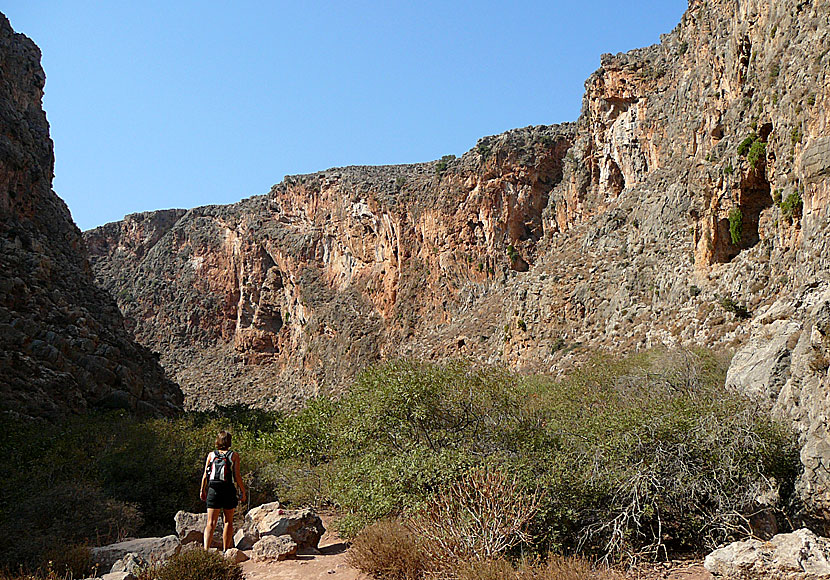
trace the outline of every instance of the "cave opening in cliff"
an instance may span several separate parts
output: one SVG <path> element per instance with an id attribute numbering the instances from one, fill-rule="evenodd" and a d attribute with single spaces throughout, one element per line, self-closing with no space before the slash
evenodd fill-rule
<path id="1" fill-rule="evenodd" d="M 723 263 L 729 262 L 743 250 L 753 247 L 760 241 L 759 225 L 762 212 L 773 205 L 770 185 L 766 178 L 764 167 L 760 166 L 757 170 L 751 170 L 742 178 L 737 198 L 737 205 L 729 212 L 731 216 L 718 220 L 714 243 L 713 261 Z"/>

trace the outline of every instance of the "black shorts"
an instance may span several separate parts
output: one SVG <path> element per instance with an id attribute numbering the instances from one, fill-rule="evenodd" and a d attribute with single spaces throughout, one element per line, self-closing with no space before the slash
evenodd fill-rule
<path id="1" fill-rule="evenodd" d="M 216 509 L 234 509 L 238 504 L 238 500 L 235 486 L 229 483 L 213 482 L 209 484 L 207 495 L 207 508 Z"/>

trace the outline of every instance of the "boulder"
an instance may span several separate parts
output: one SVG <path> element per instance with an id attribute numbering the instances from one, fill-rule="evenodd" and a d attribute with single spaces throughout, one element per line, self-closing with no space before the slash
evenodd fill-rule
<path id="1" fill-rule="evenodd" d="M 300 549 L 317 549 L 320 539 L 325 532 L 321 519 L 312 509 L 292 510 L 282 510 L 278 502 L 264 504 L 249 511 L 246 515 L 243 531 L 252 538 L 263 538 L 267 536 L 280 536 L 289 535 Z"/>
<path id="2" fill-rule="evenodd" d="M 182 511 L 178 511 L 174 517 L 176 529 L 179 540 L 182 544 L 188 544 L 194 542 L 203 544 L 204 529 L 207 522 L 207 513 L 193 513 Z M 220 514 L 211 547 L 223 548 L 222 531 L 224 524 L 224 516 Z"/>
<path id="3" fill-rule="evenodd" d="M 257 562 L 270 561 L 282 561 L 296 556 L 298 545 L 288 536 L 265 536 L 254 545 L 252 552 L 252 559 Z"/>
<path id="4" fill-rule="evenodd" d="M 100 547 L 95 547 L 90 550 L 93 562 L 99 565 L 101 569 L 111 569 L 114 564 L 128 554 L 133 553 L 141 560 L 152 563 L 161 562 L 180 552 L 181 545 L 176 535 L 171 535 L 166 537 L 156 538 L 147 538 L 135 539 Z"/>
<path id="5" fill-rule="evenodd" d="M 250 550 L 259 539 L 259 536 L 256 530 L 246 524 L 242 529 L 236 531 L 234 538 L 234 546 L 240 550 Z"/>
<path id="6" fill-rule="evenodd" d="M 224 554 L 225 558 L 237 564 L 241 563 L 250 559 L 242 550 L 235 548 L 231 548 L 226 550 Z"/>
<path id="7" fill-rule="evenodd" d="M 786 534 L 778 534 L 768 541 L 753 539 L 732 543 L 711 553 L 705 558 L 704 565 L 707 570 L 717 577 L 728 579 L 739 579 L 762 578 L 772 580 L 800 580 L 810 578 L 830 578 L 830 539 L 817 536 L 808 529 L 802 529 Z"/>
<path id="8" fill-rule="evenodd" d="M 129 553 L 114 563 L 110 571 L 111 573 L 127 572 L 137 577 L 140 573 L 142 569 L 147 567 L 150 563 L 145 560 L 135 553 Z"/>

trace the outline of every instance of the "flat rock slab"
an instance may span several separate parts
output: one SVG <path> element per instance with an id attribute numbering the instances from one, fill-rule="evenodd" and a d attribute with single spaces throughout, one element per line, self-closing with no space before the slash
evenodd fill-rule
<path id="1" fill-rule="evenodd" d="M 114 564 L 132 552 L 141 560 L 152 563 L 161 562 L 180 552 L 181 545 L 176 535 L 171 535 L 166 537 L 156 538 L 144 538 L 125 541 L 101 547 L 95 547 L 91 549 L 92 560 L 103 569 L 111 569 Z"/>
<path id="2" fill-rule="evenodd" d="M 805 580 L 809 578 L 830 578 L 830 539 L 819 537 L 806 528 L 787 534 L 778 534 L 768 541 L 754 539 L 732 543 L 709 554 L 704 561 L 704 567 L 716 577 L 739 580 L 763 579 L 768 580 Z"/>
<path id="3" fill-rule="evenodd" d="M 257 542 L 252 551 L 252 559 L 257 562 L 272 561 L 282 561 L 296 556 L 298 545 L 288 536 L 266 536 Z"/>

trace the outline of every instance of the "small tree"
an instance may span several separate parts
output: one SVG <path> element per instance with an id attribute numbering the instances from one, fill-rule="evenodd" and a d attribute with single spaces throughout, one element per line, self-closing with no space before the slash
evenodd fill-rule
<path id="1" fill-rule="evenodd" d="M 736 246 L 740 244 L 742 236 L 742 211 L 737 207 L 733 207 L 729 212 L 728 216 L 730 236 L 732 243 Z"/>

